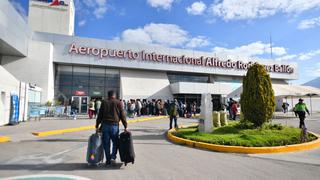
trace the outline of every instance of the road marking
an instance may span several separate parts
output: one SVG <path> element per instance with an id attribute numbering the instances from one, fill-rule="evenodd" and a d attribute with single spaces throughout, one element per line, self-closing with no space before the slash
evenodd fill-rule
<path id="1" fill-rule="evenodd" d="M 93 125 L 89 125 L 91 126 L 85 126 L 73 128 L 62 129 L 56 130 L 47 131 L 39 132 L 32 132 L 32 134 L 36 136 L 43 137 L 53 135 L 63 134 L 66 133 L 77 132 L 82 131 L 95 129 L 95 126 Z M 157 116 L 155 117 L 149 117 L 138 119 L 136 119 L 128 121 L 128 123 L 133 123 L 149 121 L 155 120 L 159 120 L 165 118 L 167 118 L 167 116 Z"/>
<path id="2" fill-rule="evenodd" d="M 42 175 L 33 175 L 19 176 L 3 178 L 0 178 L 0 180 L 41 180 L 45 179 L 56 180 L 92 180 L 84 177 L 70 175 L 56 174 L 44 174 Z"/>
<path id="3" fill-rule="evenodd" d="M 0 143 L 7 142 L 9 142 L 11 140 L 10 137 L 4 136 L 0 136 Z"/>

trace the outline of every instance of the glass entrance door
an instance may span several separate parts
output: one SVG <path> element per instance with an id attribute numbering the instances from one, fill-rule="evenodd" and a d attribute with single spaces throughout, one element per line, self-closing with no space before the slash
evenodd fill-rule
<path id="1" fill-rule="evenodd" d="M 78 107 L 78 113 L 83 114 L 88 112 L 88 103 L 89 97 L 87 96 L 72 96 L 72 101 L 75 101 Z"/>

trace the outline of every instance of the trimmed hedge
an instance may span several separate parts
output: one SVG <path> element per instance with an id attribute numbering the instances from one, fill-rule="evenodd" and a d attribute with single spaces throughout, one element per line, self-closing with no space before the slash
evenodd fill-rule
<path id="1" fill-rule="evenodd" d="M 274 92 L 272 88 L 272 83 L 269 75 L 265 69 L 265 67 L 261 65 L 256 63 L 248 69 L 246 76 L 243 79 L 243 92 L 241 95 L 240 103 L 241 105 L 241 110 L 243 114 L 245 120 L 253 123 L 255 127 L 261 127 L 265 122 L 269 122 L 275 110 L 276 105 L 275 101 Z"/>

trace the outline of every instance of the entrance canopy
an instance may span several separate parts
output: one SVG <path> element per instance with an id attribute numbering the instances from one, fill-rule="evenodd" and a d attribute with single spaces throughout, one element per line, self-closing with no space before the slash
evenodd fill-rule
<path id="1" fill-rule="evenodd" d="M 214 82 L 216 83 L 202 83 L 184 82 L 179 82 L 171 84 L 170 83 L 171 92 L 174 94 L 207 94 L 207 93 L 219 95 L 225 95 L 229 94 L 232 90 L 232 86 L 226 83 Z"/>
<path id="2" fill-rule="evenodd" d="M 297 97 L 316 96 L 320 96 L 320 89 L 318 88 L 313 87 L 309 86 L 294 85 L 280 84 L 273 84 L 272 86 L 276 97 Z M 230 98 L 240 98 L 240 96 L 243 90 L 241 85 L 241 87 L 240 87 L 232 92 L 226 97 Z"/>

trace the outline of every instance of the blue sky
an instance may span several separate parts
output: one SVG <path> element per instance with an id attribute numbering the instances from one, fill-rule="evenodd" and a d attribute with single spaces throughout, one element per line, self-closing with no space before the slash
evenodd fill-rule
<path id="1" fill-rule="evenodd" d="M 273 52 L 272 58 L 279 61 L 292 62 L 297 62 L 299 66 L 300 79 L 291 83 L 300 84 L 320 76 L 320 33 L 320 0 L 204 0 L 200 1 L 194 0 L 75 0 L 76 16 L 75 34 L 79 36 L 151 44 L 159 44 L 165 46 L 198 50 L 223 54 L 233 57 L 262 58 L 270 58 L 270 35 L 272 40 Z M 27 14 L 28 10 L 28 0 L 11 0 L 22 13 Z"/>

